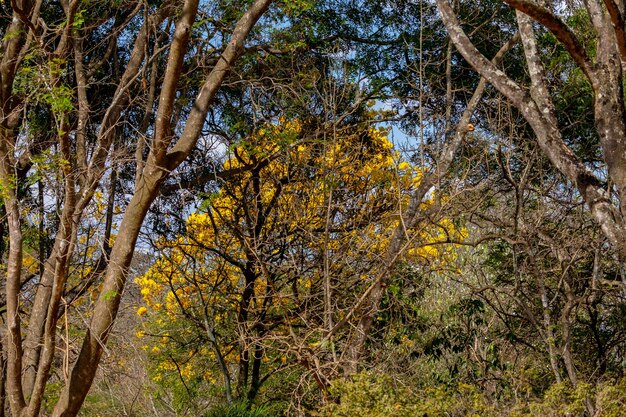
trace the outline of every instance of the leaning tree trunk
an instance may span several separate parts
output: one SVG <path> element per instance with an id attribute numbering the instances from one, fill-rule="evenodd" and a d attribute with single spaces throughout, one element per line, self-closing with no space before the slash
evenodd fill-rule
<path id="1" fill-rule="evenodd" d="M 226 75 L 243 51 L 244 41 L 258 20 L 271 4 L 272 0 L 256 0 L 238 22 L 228 45 L 218 62 L 212 70 L 199 93 L 180 139 L 172 145 L 170 126 L 176 92 L 187 44 L 198 8 L 198 0 L 186 0 L 171 47 L 159 102 L 155 132 L 150 153 L 120 227 L 120 232 L 113 246 L 109 263 L 105 275 L 103 287 L 94 309 L 94 316 L 69 379 L 53 412 L 54 417 L 76 416 L 93 381 L 103 349 L 117 314 L 139 232 L 144 219 L 151 204 L 157 196 L 161 185 L 168 175 L 185 160 L 199 139 L 209 108 Z"/>
<path id="2" fill-rule="evenodd" d="M 165 1 L 145 18 L 132 43 L 133 48 L 109 105 L 103 110 L 93 150 L 87 150 L 86 124 L 90 115 L 87 92 L 88 70 L 82 66 L 82 46 L 74 20 L 81 0 L 63 0 L 59 2 L 66 17 L 52 51 L 42 51 L 63 63 L 71 52 L 75 54 L 78 114 L 75 135 L 70 135 L 69 115 L 55 112 L 56 134 L 50 144 L 36 143 L 34 148 L 18 157 L 19 125 L 23 123 L 22 98 L 14 92 L 17 68 L 24 57 L 41 38 L 40 10 L 43 1 L 15 0 L 9 3 L 13 14 L 1 44 L 0 77 L 0 193 L 7 216 L 8 253 L 5 274 L 7 329 L 5 343 L 7 351 L 6 392 L 12 415 L 16 417 L 34 417 L 39 415 L 56 348 L 56 329 L 68 277 L 69 258 L 73 255 L 79 224 L 105 174 L 111 167 L 111 147 L 119 130 L 117 126 L 131 101 L 130 90 L 148 59 L 147 52 L 155 28 L 176 12 L 175 2 Z M 123 218 L 119 235 L 111 249 L 109 261 L 103 272 L 105 282 L 94 307 L 93 316 L 79 354 L 52 414 L 56 416 L 75 416 L 81 407 L 93 380 L 108 337 L 116 317 L 138 235 L 147 212 L 166 177 L 185 160 L 197 143 L 208 111 L 225 77 L 243 51 L 244 41 L 258 20 L 269 7 L 273 0 L 255 0 L 237 23 L 226 47 L 200 89 L 181 136 L 176 140 L 171 122 L 185 55 L 197 14 L 199 0 L 187 0 L 180 11 L 173 40 L 168 47 L 169 52 L 158 104 L 155 127 L 147 160 L 143 161 L 143 152 L 138 152 L 135 192 Z M 20 317 L 20 293 L 22 286 L 24 247 L 18 190 L 19 174 L 26 175 L 33 156 L 29 152 L 35 148 L 51 147 L 55 143 L 63 160 L 60 164 L 59 176 L 64 183 L 59 231 L 40 275 L 28 323 L 23 330 Z M 126 18 L 131 19 L 136 16 L 144 3 L 138 3 Z M 52 87 L 60 85 L 60 71 L 51 75 Z"/>
<path id="3" fill-rule="evenodd" d="M 466 35 L 447 0 L 437 0 L 437 4 L 449 34 L 457 49 L 469 63 L 518 109 L 534 132 L 539 146 L 552 163 L 577 189 L 622 262 L 626 260 L 626 128 L 624 118 L 622 60 L 626 58 L 622 27 L 613 27 L 609 13 L 594 0 L 587 1 L 590 18 L 598 35 L 596 63 L 592 61 L 571 29 L 548 9 L 526 0 L 504 0 L 516 9 L 524 50 L 524 54 L 531 80 L 530 93 L 485 58 Z M 596 127 L 610 179 L 614 192 L 583 163 L 565 143 L 557 122 L 554 105 L 547 87 L 546 77 L 533 32 L 532 21 L 537 21 L 549 29 L 584 73 L 592 87 Z M 623 11 L 616 10 L 622 20 Z"/>

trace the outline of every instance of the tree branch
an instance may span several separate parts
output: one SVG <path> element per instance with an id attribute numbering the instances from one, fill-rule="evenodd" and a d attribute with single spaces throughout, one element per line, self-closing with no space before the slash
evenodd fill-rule
<path id="1" fill-rule="evenodd" d="M 583 71 L 593 86 L 597 84 L 594 74 L 594 65 L 586 53 L 584 48 L 572 30 L 560 19 L 547 9 L 529 0 L 503 0 L 504 2 L 542 24 L 551 31 L 556 38 L 562 43 L 574 60 Z"/>

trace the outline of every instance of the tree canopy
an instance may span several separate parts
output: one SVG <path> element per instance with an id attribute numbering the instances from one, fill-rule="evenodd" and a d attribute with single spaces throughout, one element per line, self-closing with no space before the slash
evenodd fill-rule
<path id="1" fill-rule="evenodd" d="M 140 2 L 129 0 L 0 1 L 0 268 L 4 283 L 1 293 L 0 416 L 258 416 L 551 415 L 618 416 L 624 407 L 625 275 L 626 124 L 623 86 L 626 57 L 625 12 L 623 1 L 541 2 L 534 0 L 378 0 L 198 0 Z"/>

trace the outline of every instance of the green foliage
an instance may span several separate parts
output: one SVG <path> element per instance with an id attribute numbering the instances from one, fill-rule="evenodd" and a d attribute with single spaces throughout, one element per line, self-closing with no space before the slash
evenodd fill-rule
<path id="1" fill-rule="evenodd" d="M 510 417 L 530 417 L 535 416 L 556 417 L 579 416 L 585 415 L 587 402 L 595 408 L 594 417 L 614 417 L 623 416 L 626 405 L 626 379 L 622 379 L 614 383 L 607 382 L 594 386 L 588 383 L 581 383 L 575 388 L 566 383 L 553 384 L 545 393 L 542 398 L 525 404 L 518 404 L 510 413 Z"/>
<path id="2" fill-rule="evenodd" d="M 272 416 L 267 408 L 263 407 L 253 407 L 249 404 L 245 402 L 238 402 L 233 404 L 219 405 L 213 408 L 203 416 L 206 417 L 270 417 Z"/>
<path id="3" fill-rule="evenodd" d="M 70 112 L 73 108 L 72 100 L 73 94 L 73 90 L 66 86 L 59 86 L 51 89 L 50 92 L 44 94 L 42 98 L 45 103 L 49 104 L 52 110 L 56 114 L 60 114 Z"/>
<path id="4" fill-rule="evenodd" d="M 535 416 L 539 415 L 548 417 L 550 416 L 583 415 L 585 408 L 585 400 L 589 398 L 592 393 L 590 384 L 581 383 L 575 390 L 565 383 L 556 383 L 544 395 L 543 401 L 529 404 L 529 412 L 528 416 Z"/>
<path id="5" fill-rule="evenodd" d="M 586 402 L 592 405 L 594 393 L 594 388 L 591 384 L 585 383 L 581 383 L 574 389 L 568 384 L 563 382 L 554 384 L 547 390 L 541 399 L 537 399 L 526 403 L 521 402 L 514 406 L 509 413 L 503 414 L 512 417 L 528 417 L 535 416 L 556 417 L 579 416 L 585 415 L 586 407 Z M 599 412 L 594 415 L 601 417 L 607 415 Z"/>
<path id="6" fill-rule="evenodd" d="M 25 32 L 21 30 L 13 30 L 15 31 L 5 32 L 7 33 L 3 36 L 2 41 L 7 41 L 15 38 L 19 36 Z"/>
<path id="7" fill-rule="evenodd" d="M 496 407 L 488 403 L 478 387 L 464 384 L 452 389 L 442 386 L 434 386 L 418 391 L 414 391 L 401 385 L 390 377 L 385 375 L 364 372 L 354 376 L 351 380 L 336 380 L 331 387 L 331 394 L 336 397 L 337 402 L 329 404 L 320 410 L 318 417 L 394 417 L 417 416 L 442 417 L 459 416 L 479 416 L 486 417 L 499 415 Z"/>
<path id="8" fill-rule="evenodd" d="M 412 397 L 408 391 L 402 387 L 396 386 L 390 377 L 365 372 L 356 375 L 350 380 L 338 380 L 333 383 L 330 391 L 333 396 L 337 398 L 337 403 L 331 403 L 321 409 L 318 415 L 320 417 L 350 417 L 354 416 L 381 417 L 400 417 L 406 415 L 410 410 L 414 411 L 414 404 L 409 403 Z"/>
<path id="9" fill-rule="evenodd" d="M 614 384 L 608 384 L 608 383 L 600 385 L 597 389 L 596 402 L 596 411 L 599 416 L 606 417 L 619 417 L 624 415 L 624 410 L 626 410 L 626 379 L 622 379 Z"/>
<path id="10" fill-rule="evenodd" d="M 44 399 L 44 403 L 42 406 L 45 411 L 50 412 L 52 411 L 55 405 L 59 398 L 62 387 L 62 383 L 59 381 L 50 382 L 46 385 Z"/>
<path id="11" fill-rule="evenodd" d="M 15 190 L 17 182 L 15 176 L 9 176 L 6 180 L 2 179 L 0 179 L 0 198 L 5 199 L 7 198 L 8 194 L 11 190 Z"/>
<path id="12" fill-rule="evenodd" d="M 106 391 L 102 390 L 103 391 L 97 391 L 90 394 L 86 397 L 84 404 L 79 415 L 82 416 L 97 416 L 101 417 L 119 415 L 120 409 L 124 406 L 111 395 L 107 395 Z"/>
<path id="13" fill-rule="evenodd" d="M 289 0 L 282 2 L 284 4 L 279 4 L 285 14 L 291 17 L 298 17 L 305 13 L 309 11 L 313 8 L 314 2 L 310 0 Z"/>
<path id="14" fill-rule="evenodd" d="M 116 291 L 112 290 L 107 292 L 104 295 L 104 299 L 108 301 L 113 299 L 113 298 L 117 297 L 118 293 Z"/>
<path id="15" fill-rule="evenodd" d="M 626 380 L 622 379 L 613 384 L 607 383 L 595 387 L 588 383 L 579 383 L 575 389 L 566 383 L 553 384 L 541 398 L 529 399 L 518 394 L 494 400 L 484 389 L 476 385 L 462 384 L 452 387 L 433 385 L 417 390 L 402 385 L 388 376 L 369 372 L 363 372 L 348 380 L 336 380 L 330 390 L 336 401 L 321 408 L 315 417 L 394 417 L 417 416 L 442 417 L 466 416 L 483 417 L 562 417 L 586 415 L 586 403 L 595 404 L 595 417 L 615 417 L 622 416 L 626 405 Z"/>
<path id="16" fill-rule="evenodd" d="M 79 28 L 83 26 L 85 22 L 85 10 L 81 10 L 77 11 L 74 17 L 74 21 L 72 26 L 75 28 Z"/>

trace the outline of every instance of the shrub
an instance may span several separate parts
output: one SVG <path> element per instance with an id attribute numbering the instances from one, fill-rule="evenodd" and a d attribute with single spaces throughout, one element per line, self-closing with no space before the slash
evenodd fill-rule
<path id="1" fill-rule="evenodd" d="M 275 417 L 270 415 L 269 410 L 263 407 L 252 407 L 246 402 L 239 402 L 232 404 L 227 404 L 216 406 L 207 412 L 203 417 Z"/>

